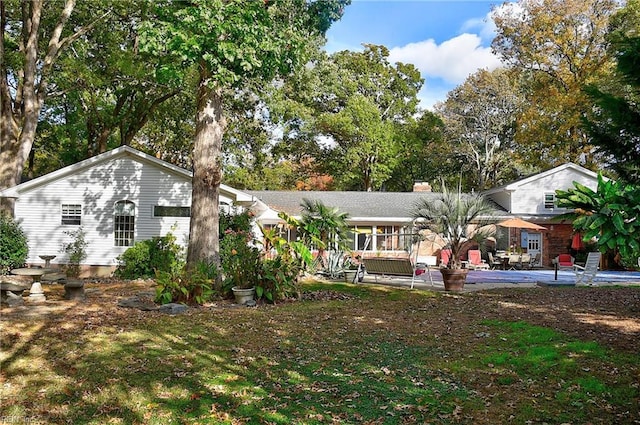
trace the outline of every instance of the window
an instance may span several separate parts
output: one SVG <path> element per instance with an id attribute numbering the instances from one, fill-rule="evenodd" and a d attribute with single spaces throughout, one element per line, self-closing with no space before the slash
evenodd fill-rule
<path id="1" fill-rule="evenodd" d="M 130 201 L 119 201 L 115 203 L 114 214 L 114 242 L 115 246 L 132 246 L 134 243 L 135 217 L 135 204 Z"/>
<path id="2" fill-rule="evenodd" d="M 82 207 L 80 204 L 61 204 L 61 225 L 81 225 Z"/>
<path id="3" fill-rule="evenodd" d="M 555 208 L 555 193 L 553 192 L 548 192 L 544 194 L 544 208 L 547 209 L 551 209 Z"/>
<path id="4" fill-rule="evenodd" d="M 401 250 L 400 243 L 400 228 L 397 226 L 377 226 L 376 229 L 376 246 L 375 246 L 378 251 L 394 251 Z"/>
<path id="5" fill-rule="evenodd" d="M 168 206 L 161 206 L 155 205 L 153 211 L 153 217 L 190 217 L 190 207 Z"/>
<path id="6" fill-rule="evenodd" d="M 273 231 L 280 237 L 284 239 L 288 242 L 297 241 L 297 230 L 288 227 L 282 224 L 264 224 L 262 228 L 266 231 Z"/>

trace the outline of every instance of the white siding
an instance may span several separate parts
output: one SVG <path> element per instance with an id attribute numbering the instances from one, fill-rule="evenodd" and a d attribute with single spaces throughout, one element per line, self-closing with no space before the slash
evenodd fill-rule
<path id="1" fill-rule="evenodd" d="M 153 205 L 190 206 L 191 196 L 191 181 L 184 176 L 175 174 L 166 169 L 129 157 L 122 157 L 72 174 L 22 193 L 16 202 L 15 215 L 29 239 L 29 257 L 27 261 L 31 263 L 43 263 L 39 255 L 58 255 L 51 263 L 65 263 L 68 257 L 61 250 L 62 244 L 71 239 L 63 232 L 76 230 L 78 226 L 61 225 L 60 209 L 62 204 L 82 204 L 82 227 L 86 235 L 88 257 L 84 264 L 112 266 L 116 264 L 115 258 L 125 251 L 128 247 L 115 247 L 113 233 L 113 205 L 120 200 L 129 200 L 136 204 L 135 240 L 140 241 L 171 232 L 176 235 L 179 243 L 187 243 L 190 219 L 175 217 L 153 218 Z"/>
<path id="2" fill-rule="evenodd" d="M 525 215 L 546 214 L 557 214 L 567 212 L 563 209 L 544 209 L 544 194 L 558 190 L 566 190 L 574 187 L 573 182 L 575 181 L 588 187 L 595 190 L 597 186 L 597 180 L 586 174 L 568 168 L 546 176 L 534 180 L 522 185 L 512 192 L 511 199 L 511 213 Z"/>

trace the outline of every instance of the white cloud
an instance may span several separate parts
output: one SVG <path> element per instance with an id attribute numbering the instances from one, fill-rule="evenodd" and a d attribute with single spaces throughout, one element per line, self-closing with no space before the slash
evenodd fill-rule
<path id="1" fill-rule="evenodd" d="M 484 18 L 476 18 L 470 19 L 464 22 L 461 29 L 463 33 L 477 33 L 481 37 L 483 41 L 490 42 L 492 41 L 496 34 L 496 26 L 492 18 L 493 12 L 489 12 Z"/>
<path id="2" fill-rule="evenodd" d="M 418 94 L 419 103 L 421 108 L 424 109 L 433 111 L 436 104 L 445 100 L 449 91 L 448 89 L 444 88 L 431 88 L 425 85 Z"/>
<path id="3" fill-rule="evenodd" d="M 404 46 L 391 49 L 389 58 L 391 63 L 398 62 L 414 64 L 420 71 L 424 78 L 439 78 L 451 84 L 460 84 L 470 75 L 483 68 L 493 70 L 501 65 L 499 58 L 492 53 L 490 47 L 483 47 L 481 37 L 475 34 L 464 33 L 438 45 L 433 39 L 408 44 Z"/>

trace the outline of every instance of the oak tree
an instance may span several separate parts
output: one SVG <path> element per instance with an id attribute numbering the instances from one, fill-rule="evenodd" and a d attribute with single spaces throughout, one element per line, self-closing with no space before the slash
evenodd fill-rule
<path id="1" fill-rule="evenodd" d="M 611 62 L 605 48 L 605 36 L 609 19 L 620 4 L 615 0 L 520 0 L 494 9 L 493 19 L 497 28 L 497 35 L 492 44 L 493 49 L 509 65 L 523 72 L 528 89 L 527 107 L 520 116 L 516 140 L 522 146 L 527 148 L 519 153 L 525 162 L 543 167 L 568 161 L 579 162 L 589 166 L 597 162 L 580 117 L 591 107 L 582 89 L 584 85 L 607 74 Z"/>
<path id="2" fill-rule="evenodd" d="M 52 1 L 45 4 L 44 0 L 25 0 L 21 1 L 0 1 L 0 27 L 2 31 L 0 44 L 0 189 L 4 189 L 18 184 L 35 139 L 39 116 L 50 91 L 49 85 L 61 53 L 80 37 L 87 33 L 99 22 L 109 14 L 109 6 L 94 1 L 83 3 L 82 7 L 93 8 L 93 14 L 81 14 L 85 19 L 77 20 L 70 24 L 70 19 L 76 6 L 76 0 Z M 0 208 L 12 211 L 12 200 L 3 198 Z"/>
<path id="3" fill-rule="evenodd" d="M 481 70 L 470 76 L 464 82 L 449 93 L 446 100 L 437 106 L 437 110 L 441 115 L 447 128 L 446 139 L 451 149 L 464 159 L 461 163 L 463 174 L 467 175 L 467 185 L 477 190 L 483 190 L 503 182 L 509 176 L 514 147 L 514 139 L 517 115 L 523 106 L 523 101 L 518 80 L 518 73 L 500 68 L 493 71 Z"/>
<path id="4" fill-rule="evenodd" d="M 153 1 L 156 19 L 146 24 L 141 42 L 147 51 L 172 58 L 158 67 L 157 72 L 167 78 L 180 78 L 185 69 L 197 68 L 195 134 L 192 154 L 193 170 L 190 236 L 187 255 L 188 267 L 193 267 L 199 262 L 219 264 L 218 230 L 219 226 L 219 189 L 223 171 L 221 154 L 223 137 L 227 125 L 224 106 L 236 88 L 241 88 L 250 81 L 258 79 L 268 85 L 276 75 L 288 73 L 305 62 L 305 49 L 309 42 L 324 34 L 334 20 L 339 18 L 347 1 L 331 0 L 311 2 L 300 0 L 265 1 L 239 0 L 205 0 L 196 2 Z"/>

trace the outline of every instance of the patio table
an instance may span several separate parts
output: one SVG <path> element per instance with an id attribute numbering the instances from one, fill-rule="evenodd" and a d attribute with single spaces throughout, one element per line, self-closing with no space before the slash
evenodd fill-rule
<path id="1" fill-rule="evenodd" d="M 18 268 L 11 270 L 11 273 L 15 275 L 26 276 L 30 276 L 32 279 L 32 283 L 31 288 L 29 292 L 29 300 L 37 303 L 46 301 L 46 298 L 40 282 L 41 277 L 46 274 L 55 270 L 47 268 Z"/>

